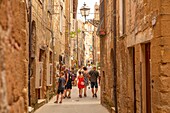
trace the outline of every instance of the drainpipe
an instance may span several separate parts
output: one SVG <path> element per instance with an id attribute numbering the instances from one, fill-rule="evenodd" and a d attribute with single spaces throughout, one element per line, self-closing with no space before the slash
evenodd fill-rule
<path id="1" fill-rule="evenodd" d="M 29 0 L 29 21 L 28 19 L 29 23 L 29 60 L 28 73 L 28 92 L 29 106 L 31 106 L 31 93 L 30 89 L 31 85 L 30 83 L 31 71 L 31 61 L 30 63 L 31 59 L 31 51 L 32 37 L 32 0 Z"/>
<path id="2" fill-rule="evenodd" d="M 53 91 L 55 91 L 55 78 L 56 72 L 55 74 L 56 70 L 55 63 L 56 65 L 55 60 L 55 40 L 53 28 L 53 17 L 51 14 L 51 29 L 50 33 L 51 31 L 52 41 L 52 52 L 53 50 L 52 54 L 52 58 L 53 72 L 53 77 L 52 75 L 53 79 L 52 78 L 53 81 Z"/>
<path id="3" fill-rule="evenodd" d="M 116 56 L 116 29 L 117 31 L 116 26 L 116 2 L 117 4 L 116 0 L 114 0 L 113 3 L 113 37 L 114 35 L 113 40 L 113 45 L 114 47 L 113 58 L 114 56 L 113 61 L 113 75 L 114 85 L 113 83 L 114 91 L 113 89 L 114 93 L 113 91 L 114 96 L 113 94 L 114 98 L 115 109 L 115 113 L 118 113 L 117 96 L 117 66 L 116 59 L 117 61 Z"/>

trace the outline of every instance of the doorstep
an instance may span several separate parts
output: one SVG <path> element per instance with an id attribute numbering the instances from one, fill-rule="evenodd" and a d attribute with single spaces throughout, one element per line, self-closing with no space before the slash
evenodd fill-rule
<path id="1" fill-rule="evenodd" d="M 38 99 L 37 105 L 35 106 L 35 110 L 36 110 L 45 104 L 46 104 L 46 99 Z"/>
<path id="2" fill-rule="evenodd" d="M 115 113 L 115 107 L 111 107 L 111 113 Z"/>
<path id="3" fill-rule="evenodd" d="M 46 99 L 38 99 L 38 104 L 40 104 L 46 102 Z"/>
<path id="4" fill-rule="evenodd" d="M 34 113 L 34 108 L 30 106 L 28 108 L 28 113 Z"/>

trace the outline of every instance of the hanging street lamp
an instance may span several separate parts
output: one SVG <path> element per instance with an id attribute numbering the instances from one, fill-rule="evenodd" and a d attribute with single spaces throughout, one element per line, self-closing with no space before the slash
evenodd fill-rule
<path id="1" fill-rule="evenodd" d="M 90 12 L 90 9 L 87 5 L 86 7 L 85 1 L 81 9 L 80 10 L 81 15 L 85 17 L 85 23 L 86 21 L 86 16 L 88 16 Z"/>

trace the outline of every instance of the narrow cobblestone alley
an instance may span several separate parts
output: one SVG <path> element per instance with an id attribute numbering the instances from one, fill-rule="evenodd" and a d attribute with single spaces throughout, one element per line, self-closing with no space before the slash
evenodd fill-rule
<path id="1" fill-rule="evenodd" d="M 88 96 L 86 98 L 84 97 L 80 99 L 78 96 L 78 89 L 77 87 L 73 87 L 72 92 L 72 98 L 70 99 L 64 99 L 62 104 L 57 103 L 59 104 L 54 103 L 55 99 L 55 97 L 52 98 L 50 102 L 46 104 L 36 111 L 34 112 L 37 113 L 109 113 L 109 111 L 101 105 L 100 104 L 100 98 L 99 98 L 100 96 L 98 91 L 98 98 L 92 98 L 91 93 L 91 89 L 88 89 Z"/>
<path id="2" fill-rule="evenodd" d="M 170 26 L 170 0 L 0 0 L 0 113 L 170 113 Z M 65 90 L 69 91 L 68 97 L 61 102 L 59 99 L 57 104 L 55 93 L 60 94 Z M 91 89 L 87 89 L 87 97 L 83 97 L 82 91 L 90 84 Z M 91 88 L 97 88 L 99 85 L 99 90 L 96 98 L 96 91 L 92 90 L 94 94 L 92 98 Z M 71 92 L 71 99 L 70 96 L 70 89 L 73 88 Z"/>

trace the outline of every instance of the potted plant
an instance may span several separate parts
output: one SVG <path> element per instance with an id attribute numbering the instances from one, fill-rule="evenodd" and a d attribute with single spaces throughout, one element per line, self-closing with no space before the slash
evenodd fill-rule
<path id="1" fill-rule="evenodd" d="M 106 31 L 103 29 L 102 28 L 99 32 L 100 37 L 104 37 L 106 35 Z"/>

